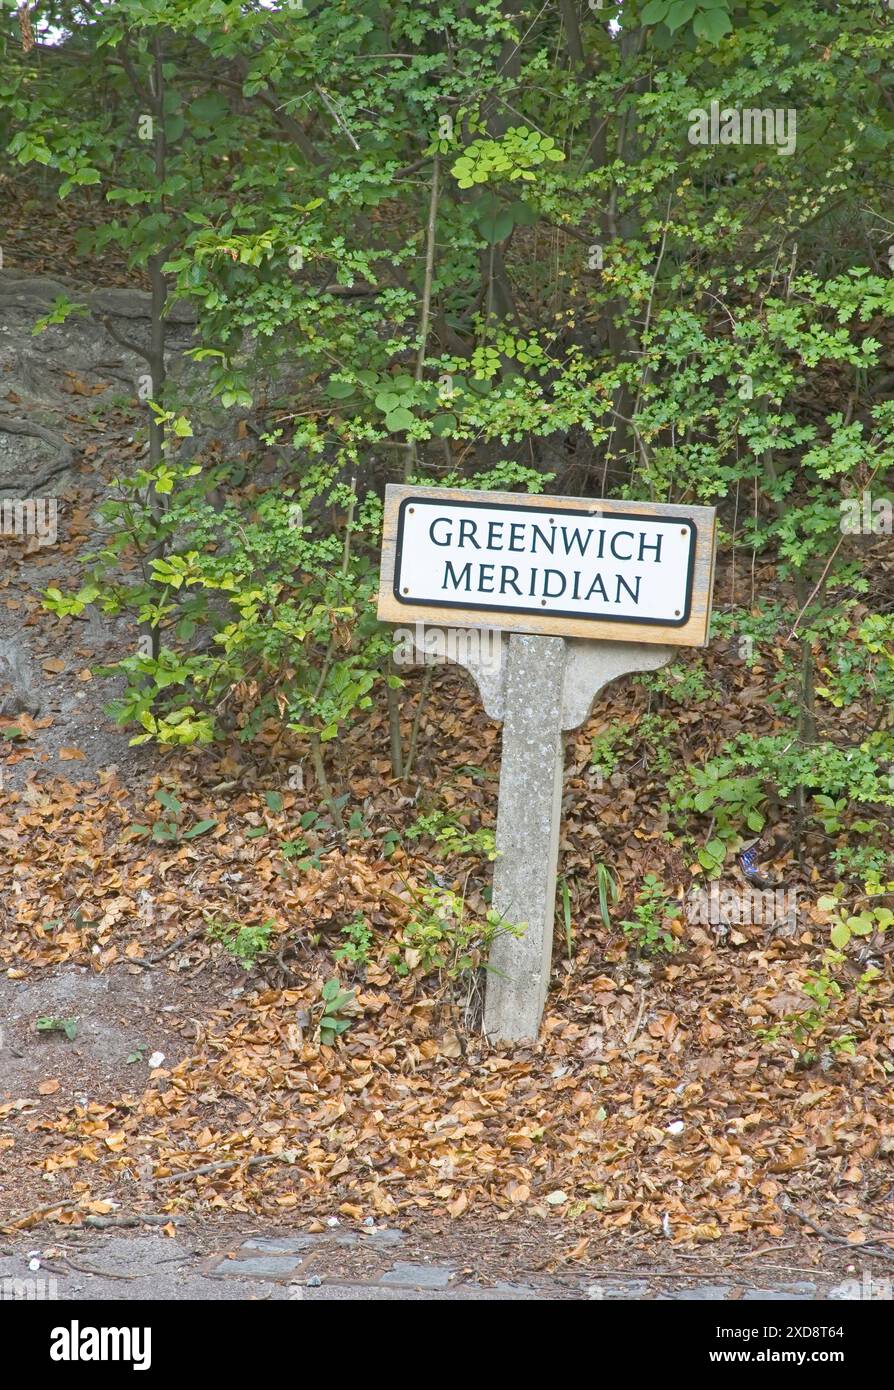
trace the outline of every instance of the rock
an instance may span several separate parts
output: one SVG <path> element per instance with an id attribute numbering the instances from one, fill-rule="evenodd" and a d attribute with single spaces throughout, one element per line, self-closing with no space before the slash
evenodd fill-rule
<path id="1" fill-rule="evenodd" d="M 42 698 L 36 683 L 32 666 L 24 650 L 15 639 L 0 639 L 0 716 L 14 716 L 23 712 L 33 716 L 39 714 L 42 704 Z"/>
<path id="2" fill-rule="evenodd" d="M 112 287 L 95 291 L 88 296 L 88 302 L 92 311 L 101 316 L 150 319 L 151 314 L 151 296 L 144 292 L 123 288 Z M 185 323 L 190 324 L 195 322 L 195 311 L 189 303 L 169 301 L 166 307 L 167 322 Z"/>
<path id="3" fill-rule="evenodd" d="M 0 282 L 0 306 L 20 305 L 37 309 L 50 305 L 59 297 L 70 293 L 70 288 L 59 281 L 43 277 L 15 276 L 7 270 Z"/>

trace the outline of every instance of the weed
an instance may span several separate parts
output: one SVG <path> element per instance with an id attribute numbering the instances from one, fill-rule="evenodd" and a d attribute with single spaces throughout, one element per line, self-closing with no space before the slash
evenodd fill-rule
<path id="1" fill-rule="evenodd" d="M 625 934 L 640 954 L 670 953 L 677 949 L 676 939 L 665 924 L 678 914 L 679 907 L 669 896 L 663 881 L 652 873 L 646 875 L 636 899 L 633 919 L 624 920 L 621 924 Z"/>
<path id="2" fill-rule="evenodd" d="M 439 997 L 462 1010 L 465 1030 L 470 1032 L 477 1024 L 483 1002 L 481 986 L 491 947 L 503 935 L 522 936 L 525 925 L 510 925 L 497 910 L 489 908 L 482 914 L 468 912 L 464 895 L 432 883 L 427 889 L 413 889 L 412 919 L 402 928 L 397 948 L 388 958 L 397 976 L 436 977 Z"/>
<path id="3" fill-rule="evenodd" d="M 236 958 L 244 968 L 249 969 L 260 954 L 267 950 L 274 923 L 274 919 L 269 919 L 259 926 L 249 926 L 236 921 L 208 921 L 208 937 L 220 941 L 226 951 Z"/>
<path id="4" fill-rule="evenodd" d="M 628 725 L 615 723 L 593 738 L 591 743 L 590 764 L 604 778 L 609 778 L 615 773 L 623 757 L 633 747 L 633 735 Z"/>
<path id="5" fill-rule="evenodd" d="M 604 863 L 600 862 L 596 864 L 597 876 L 597 884 L 601 919 L 607 930 L 611 928 L 611 921 L 609 909 L 609 900 L 613 904 L 617 904 L 619 897 L 618 884 Z"/>
<path id="6" fill-rule="evenodd" d="M 126 828 L 123 838 L 146 838 L 157 843 L 178 843 L 192 840 L 206 834 L 220 823 L 215 819 L 200 820 L 185 828 L 183 824 L 183 804 L 171 793 L 159 788 L 154 794 L 154 798 L 168 814 L 168 820 L 160 816 L 150 824 L 133 824 Z"/>
<path id="7" fill-rule="evenodd" d="M 437 811 L 419 817 L 405 832 L 405 838 L 412 841 L 428 836 L 444 856 L 465 855 L 482 856 L 492 862 L 496 857 L 494 832 L 486 827 L 470 832 L 460 823 L 456 812 Z"/>
<path id="8" fill-rule="evenodd" d="M 835 974 L 846 958 L 841 952 L 827 949 L 823 954 L 820 970 L 809 970 L 801 992 L 813 1001 L 812 1005 L 786 1014 L 770 1028 L 757 1028 L 757 1035 L 763 1042 L 775 1042 L 782 1038 L 793 1043 L 800 1067 L 807 1067 L 819 1060 L 833 1061 L 838 1055 L 853 1055 L 856 1050 L 856 1039 L 853 1032 L 843 1030 L 834 1023 L 834 1008 L 843 998 L 843 988 Z M 878 971 L 872 968 L 864 972 L 857 984 L 859 994 L 867 994 Z M 835 1033 L 829 1031 L 837 1026 Z"/>
<path id="9" fill-rule="evenodd" d="M 337 978 L 333 978 L 323 984 L 315 1011 L 318 1016 L 317 1028 L 321 1045 L 332 1046 L 337 1038 L 351 1026 L 352 1018 L 346 1011 L 356 1012 L 355 990 L 343 991 Z"/>
<path id="10" fill-rule="evenodd" d="M 370 950 L 373 940 L 372 930 L 362 914 L 357 912 L 351 922 L 341 928 L 341 935 L 346 938 L 345 944 L 332 952 L 336 961 L 349 963 L 364 971 L 370 963 Z"/>
<path id="11" fill-rule="evenodd" d="M 62 1032 L 69 1041 L 74 1040 L 77 1035 L 79 1019 L 75 1018 L 65 1018 L 53 1016 L 41 1016 L 36 1020 L 35 1029 L 39 1032 Z"/>
<path id="12" fill-rule="evenodd" d="M 573 958 L 573 929 L 569 886 L 566 879 L 562 878 L 559 883 L 561 898 L 567 958 L 570 962 Z"/>

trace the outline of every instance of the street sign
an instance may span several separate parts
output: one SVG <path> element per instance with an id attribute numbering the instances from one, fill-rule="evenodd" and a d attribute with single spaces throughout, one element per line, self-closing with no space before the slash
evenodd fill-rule
<path id="1" fill-rule="evenodd" d="M 492 906 L 506 922 L 523 927 L 522 935 L 500 934 L 491 948 L 484 1014 L 485 1033 L 493 1041 L 512 1042 L 537 1038 L 550 976 L 562 802 L 565 733 L 583 724 L 598 693 L 622 674 L 660 669 L 675 657 L 675 647 L 707 644 L 714 565 L 715 513 L 713 508 L 390 485 L 386 491 L 378 614 L 381 620 L 416 626 L 416 648 L 425 647 L 424 625 L 447 626 L 446 636 L 464 629 L 495 629 L 498 642 L 486 661 L 474 643 L 443 644 L 476 679 L 487 713 L 503 723 Z"/>
<path id="2" fill-rule="evenodd" d="M 680 645 L 706 644 L 714 554 L 714 508 L 413 487 L 392 485 L 387 488 L 379 617 L 391 621 L 419 620 L 547 634 Z"/>

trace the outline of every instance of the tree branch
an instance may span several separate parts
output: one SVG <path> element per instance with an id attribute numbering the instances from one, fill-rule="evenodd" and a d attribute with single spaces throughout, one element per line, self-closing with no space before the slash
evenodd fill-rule
<path id="1" fill-rule="evenodd" d="M 60 454 L 59 460 L 37 478 L 29 481 L 29 490 L 27 495 L 33 496 L 37 489 L 44 486 L 49 480 L 64 472 L 71 466 L 73 459 L 73 451 L 62 436 L 30 420 L 8 416 L 0 412 L 0 431 L 37 438 L 57 449 Z"/>
<path id="2" fill-rule="evenodd" d="M 142 358 L 149 363 L 150 359 L 148 351 L 133 342 L 120 333 L 113 326 L 109 316 L 93 315 L 99 321 L 116 343 Z"/>

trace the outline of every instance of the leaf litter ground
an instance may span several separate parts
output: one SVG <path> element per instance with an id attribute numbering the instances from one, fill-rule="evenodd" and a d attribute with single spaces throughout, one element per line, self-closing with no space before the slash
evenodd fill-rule
<path id="1" fill-rule="evenodd" d="M 93 784 L 35 777 L 2 800 L 4 1008 L 13 1016 L 12 992 L 32 990 L 33 1005 L 7 1027 L 16 1050 L 40 1061 L 0 1103 L 4 1222 L 59 1200 L 62 1225 L 117 1209 L 312 1219 L 336 1213 L 345 1221 L 526 1217 L 563 1225 L 572 1243 L 620 1231 L 684 1246 L 738 1235 L 771 1247 L 793 1236 L 787 1201 L 856 1245 L 891 1234 L 890 987 L 886 977 L 854 1059 L 841 1058 L 831 1071 L 793 1069 L 790 1056 L 759 1045 L 753 1026 L 771 1023 L 799 984 L 802 959 L 821 930 L 807 922 L 796 940 L 744 926 L 738 944 L 717 942 L 710 928 L 687 928 L 681 953 L 662 962 L 638 962 L 601 922 L 589 867 L 597 857 L 613 864 L 627 894 L 646 870 L 668 871 L 668 852 L 650 788 L 595 790 L 587 773 L 588 729 L 571 750 L 563 868 L 575 881 L 573 959 L 563 961 L 560 944 L 540 1043 L 531 1049 L 495 1049 L 464 1033 L 458 1011 L 413 975 L 397 980 L 387 960 L 406 917 L 406 886 L 446 867 L 406 848 L 382 857 L 383 832 L 413 821 L 427 801 L 456 806 L 469 826 L 492 823 L 495 807 L 495 773 L 499 742 L 462 675 L 444 670 L 434 680 L 412 800 L 388 776 L 382 711 L 340 747 L 344 767 L 365 770 L 351 785 L 368 833 L 321 849 L 320 869 L 290 869 L 279 850 L 314 799 L 285 785 L 296 750 L 166 758 L 162 776 L 196 821 L 214 820 L 214 829 L 191 843 L 147 845 L 126 833 L 151 812 L 153 783 L 127 788 L 110 772 Z M 334 1048 L 321 1047 L 302 1023 L 316 1003 L 344 925 L 359 911 L 373 926 L 379 944 L 364 978 L 341 977 L 356 992 L 360 1014 Z M 274 925 L 269 951 L 247 972 L 203 930 L 207 917 Z M 80 1040 L 36 1035 L 32 1025 L 49 1011 L 79 1014 Z M 118 1056 L 98 1060 L 90 1040 L 107 1013 L 123 1022 Z M 617 691 L 613 710 L 635 707 L 643 692 Z M 81 980 L 70 1001 L 52 992 L 60 979 Z M 489 873 L 480 865 L 466 889 L 474 902 Z M 100 1001 L 84 987 L 109 981 Z M 283 809 L 271 812 L 268 791 L 278 791 Z"/>

